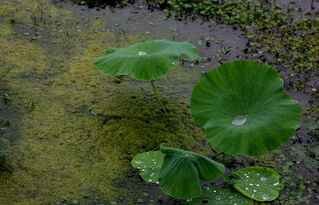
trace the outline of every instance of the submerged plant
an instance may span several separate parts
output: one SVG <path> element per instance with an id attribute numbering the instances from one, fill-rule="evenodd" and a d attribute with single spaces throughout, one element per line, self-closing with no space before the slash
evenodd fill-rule
<path id="1" fill-rule="evenodd" d="M 10 142 L 7 140 L 3 138 L 0 138 L 0 156 L 4 155 L 9 152 L 11 147 L 10 146 Z M 9 128 L 10 126 L 10 122 L 8 120 L 1 118 L 0 119 L 0 135 L 1 137 L 1 132 Z M 10 72 L 11 68 L 8 68 L 3 71 L 5 72 L 0 73 L 0 80 L 1 80 Z"/>
<path id="2" fill-rule="evenodd" d="M 4 155 L 10 151 L 10 145 L 9 141 L 3 138 L 0 138 L 0 156 Z M 9 121 L 2 118 L 0 118 L 0 135 L 1 133 L 1 132 L 10 127 L 10 125 Z"/>
<path id="3" fill-rule="evenodd" d="M 135 44 L 125 48 L 113 49 L 108 49 L 105 56 L 100 57 L 93 61 L 93 65 L 101 72 L 111 77 L 114 77 L 122 75 L 129 75 L 138 80 L 146 81 L 150 81 L 157 99 L 162 109 L 166 112 L 166 109 L 162 103 L 155 85 L 154 80 L 165 74 L 171 69 L 177 65 L 181 56 L 193 59 L 199 59 L 197 48 L 192 44 L 184 42 L 175 42 L 164 40 L 155 40 L 136 44 Z"/>

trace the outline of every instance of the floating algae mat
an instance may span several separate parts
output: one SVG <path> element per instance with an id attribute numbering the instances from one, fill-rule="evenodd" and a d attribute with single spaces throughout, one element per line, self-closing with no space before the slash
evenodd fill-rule
<path id="1" fill-rule="evenodd" d="M 19 117 L 12 120 L 16 131 L 5 135 L 12 140 L 12 152 L 7 155 L 5 163 L 0 175 L 0 204 L 44 204 L 67 203 L 78 204 L 107 203 L 130 204 L 143 197 L 146 191 L 159 193 L 157 186 L 145 186 L 130 165 L 131 158 L 138 153 L 156 148 L 160 143 L 168 142 L 186 145 L 188 149 L 207 154 L 211 152 L 208 145 L 199 145 L 203 136 L 202 131 L 196 127 L 188 111 L 186 99 L 167 99 L 167 106 L 171 113 L 163 114 L 160 110 L 148 84 L 135 86 L 124 82 L 117 84 L 91 66 L 92 59 L 104 53 L 105 48 L 125 46 L 147 39 L 144 34 L 125 35 L 124 37 L 113 32 L 103 30 L 107 23 L 97 20 L 83 23 L 81 19 L 74 16 L 71 11 L 59 8 L 47 1 L 36 1 L 30 0 L 0 2 L 0 68 L 11 68 L 10 73 L 1 81 L 1 89 L 5 89 L 9 103 L 5 109 L 18 113 Z M 194 81 L 194 73 L 187 74 L 183 69 L 176 68 L 177 72 L 186 80 Z"/>
<path id="2" fill-rule="evenodd" d="M 143 3 L 121 8 L 89 9 L 87 7 L 47 0 L 0 0 L 0 117 L 9 120 L 11 128 L 0 133 L 0 137 L 10 141 L 12 151 L 0 159 L 0 204 L 40 205 L 45 204 L 179 204 L 180 202 L 164 195 L 157 184 L 144 183 L 137 170 L 130 166 L 130 162 L 136 154 L 157 150 L 162 142 L 166 146 L 184 149 L 209 157 L 213 156 L 226 165 L 227 171 L 234 171 L 246 166 L 261 166 L 275 169 L 281 174 L 284 187 L 279 196 L 272 204 L 318 204 L 315 196 L 318 176 L 318 155 L 315 135 L 318 135 L 318 82 L 314 70 L 305 69 L 299 73 L 287 69 L 296 62 L 284 57 L 288 64 L 273 63 L 271 52 L 263 49 L 260 39 L 265 43 L 267 48 L 280 48 L 285 52 L 286 39 L 276 33 L 277 29 L 272 29 L 276 41 L 266 32 L 261 32 L 266 26 L 256 26 L 257 32 L 239 29 L 238 25 L 226 25 L 209 21 L 194 20 L 178 21 L 158 10 L 148 11 Z M 279 149 L 264 156 L 251 158 L 214 153 L 207 143 L 202 130 L 196 126 L 190 115 L 189 101 L 193 87 L 207 71 L 229 61 L 244 58 L 257 61 L 264 61 L 276 68 L 284 80 L 287 93 L 303 104 L 304 112 L 304 121 L 294 137 Z M 199 63 L 182 58 L 180 64 L 156 81 L 163 101 L 169 112 L 162 113 L 149 83 L 137 81 L 125 75 L 114 79 L 105 76 L 92 66 L 92 61 L 99 56 L 103 56 L 107 48 L 124 48 L 133 44 L 158 39 L 165 39 L 178 42 L 186 41 L 195 45 L 199 51 L 199 55 L 203 57 Z M 310 18 L 288 25 L 303 35 L 303 30 L 318 29 L 318 21 Z M 310 39 L 305 43 L 311 48 L 315 48 L 311 42 L 317 36 L 307 31 L 304 39 Z M 211 186 L 228 192 L 233 192 L 218 180 Z M 247 116 L 241 115 L 232 122 L 238 125 L 246 123 Z M 282 24 L 278 24 L 282 35 L 290 34 Z M 252 4 L 245 0 L 240 0 L 244 8 Z M 297 36 L 286 45 L 293 45 L 298 40 Z M 297 46 L 293 54 L 300 50 L 312 51 L 312 49 L 302 49 Z M 188 203 L 195 203 L 203 198 L 198 198 Z M 314 61 L 313 68 L 318 65 L 318 61 Z M 249 10 L 248 17 L 255 10 Z M 205 197 L 204 203 L 211 199 Z M 269 14 L 265 12 L 266 21 Z M 6 76 L 2 74 L 10 70 Z"/>

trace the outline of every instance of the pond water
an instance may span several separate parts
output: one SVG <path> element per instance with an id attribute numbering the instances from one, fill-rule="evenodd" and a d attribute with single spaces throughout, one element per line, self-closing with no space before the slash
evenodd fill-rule
<path id="1" fill-rule="evenodd" d="M 12 142 L 12 152 L 3 159 L 0 176 L 1 189 L 0 204 L 168 204 L 178 204 L 179 202 L 162 194 L 157 185 L 147 184 L 140 179 L 138 172 L 130 166 L 130 161 L 135 154 L 145 151 L 156 149 L 160 143 L 174 144 L 207 156 L 213 156 L 214 152 L 205 140 L 203 131 L 194 123 L 189 110 L 189 102 L 192 88 L 207 71 L 224 63 L 237 59 L 247 59 L 258 60 L 258 58 L 243 52 L 250 47 L 246 33 L 234 25 L 222 25 L 192 17 L 185 20 L 168 17 L 166 13 L 157 10 L 151 11 L 143 3 L 121 8 L 91 9 L 79 5 L 37 0 L 2 0 L 0 4 L 0 70 L 4 67 L 12 68 L 10 72 L 0 83 L 0 117 L 10 120 L 12 126 L 3 136 Z M 91 62 L 108 48 L 124 47 L 134 43 L 154 39 L 165 39 L 177 41 L 188 41 L 197 46 L 202 59 L 199 63 L 183 59 L 179 65 L 157 82 L 161 95 L 170 112 L 165 114 L 161 112 L 149 83 L 136 81 L 128 77 L 110 79 L 92 68 Z M 289 177 L 301 173 L 300 183 L 312 189 L 319 174 L 316 170 L 314 138 L 316 134 L 316 125 L 305 116 L 305 120 L 295 137 L 279 150 L 266 156 L 253 160 L 241 156 L 227 165 L 230 171 L 249 164 L 265 165 L 276 168 Z M 285 82 L 288 94 L 300 102 L 305 110 L 317 103 L 317 94 L 312 89 L 317 86 L 319 76 L 313 75 L 299 77 L 307 80 L 307 91 L 294 90 L 288 82 L 295 82 L 296 78 L 291 78 L 291 71 L 279 70 Z M 308 3 L 300 3 L 292 4 L 287 1 L 276 1 L 282 7 L 301 6 L 308 10 Z M 316 204 L 313 192 L 304 192 L 301 196 Z M 286 202 L 295 193 L 285 189 L 282 200 Z M 293 179 L 286 178 L 287 183 L 292 183 Z M 291 166 L 295 167 L 294 172 L 289 172 Z M 278 200 L 273 204 L 281 204 Z"/>

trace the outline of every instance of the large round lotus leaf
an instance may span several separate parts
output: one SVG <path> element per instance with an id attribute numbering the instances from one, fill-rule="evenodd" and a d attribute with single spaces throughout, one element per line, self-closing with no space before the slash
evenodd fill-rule
<path id="1" fill-rule="evenodd" d="M 241 193 L 246 196 L 257 201 L 271 201 L 275 199 L 279 196 L 279 191 L 281 190 L 280 179 L 280 175 L 275 171 L 269 168 L 259 167 L 249 167 L 247 168 L 243 168 L 236 171 L 232 173 L 233 179 L 229 180 L 237 190 Z"/>
<path id="2" fill-rule="evenodd" d="M 0 156 L 5 155 L 7 153 L 11 150 L 10 142 L 8 140 L 1 138 L 0 139 Z"/>
<path id="3" fill-rule="evenodd" d="M 103 73 L 111 77 L 114 77 L 120 75 L 129 75 L 139 80 L 150 81 L 158 78 L 166 73 L 178 63 L 180 57 L 182 56 L 194 59 L 199 59 L 197 48 L 192 44 L 184 42 L 175 42 L 164 40 L 155 40 L 132 45 L 126 48 L 112 49 L 107 50 L 106 55 L 96 59 L 93 63 L 94 66 Z"/>
<path id="4" fill-rule="evenodd" d="M 139 169 L 140 171 L 140 175 L 143 179 L 144 181 L 154 183 L 159 183 L 159 175 L 163 162 L 164 158 L 164 154 L 160 151 L 149 151 L 151 152 L 146 152 L 138 154 L 132 159 L 131 163 L 133 167 Z"/>
<path id="5" fill-rule="evenodd" d="M 195 87 L 192 94 L 191 105 L 192 114 L 198 124 L 204 128 L 208 140 L 212 145 L 228 154 L 258 155 L 263 154 L 278 147 L 289 139 L 300 124 L 301 116 L 301 108 L 300 104 L 285 94 L 283 87 L 283 81 L 280 77 L 275 69 L 267 65 L 255 62 L 240 60 L 225 64 L 208 72 Z"/>
<path id="6" fill-rule="evenodd" d="M 180 149 L 161 146 L 161 150 L 165 155 L 159 180 L 162 191 L 167 194 L 175 198 L 182 199 L 187 199 L 197 197 L 201 195 L 202 189 L 200 184 L 200 180 L 213 180 L 223 175 L 225 169 L 223 165 L 206 157 L 197 154 L 193 152 L 187 151 Z"/>
<path id="7" fill-rule="evenodd" d="M 232 191 L 231 189 L 225 188 L 221 188 L 210 186 L 204 186 L 202 189 L 203 191 L 200 197 L 195 198 L 188 202 L 184 202 L 183 205 L 204 205 L 202 204 L 209 205 L 252 205 L 255 203 L 254 202 L 241 194 L 237 192 Z"/>
<path id="8" fill-rule="evenodd" d="M 3 130 L 4 130 L 10 127 L 10 124 L 8 120 L 1 118 L 0 119 L 0 131 Z"/>

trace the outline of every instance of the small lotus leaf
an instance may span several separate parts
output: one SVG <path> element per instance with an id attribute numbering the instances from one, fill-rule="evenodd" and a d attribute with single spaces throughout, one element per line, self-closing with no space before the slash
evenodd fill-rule
<path id="1" fill-rule="evenodd" d="M 132 159 L 131 163 L 133 167 L 139 169 L 140 171 L 140 175 L 143 179 L 144 181 L 152 183 L 158 183 L 159 179 L 159 175 L 163 162 L 164 158 L 164 154 L 160 151 L 149 151 L 151 152 L 146 152 L 138 154 Z"/>
<path id="2" fill-rule="evenodd" d="M 299 103 L 291 98 L 284 92 L 283 85 L 283 81 L 275 69 L 265 64 L 249 61 L 238 60 L 221 66 L 208 72 L 195 87 L 192 94 L 191 105 L 191 112 L 197 123 L 204 128 L 208 140 L 212 145 L 228 154 L 259 155 L 264 154 L 279 147 L 280 145 L 288 140 L 299 126 L 301 119 L 301 107 Z"/>
<path id="3" fill-rule="evenodd" d="M 253 201 L 249 199 L 241 194 L 237 192 L 235 192 L 228 188 L 221 188 L 210 186 L 203 186 L 202 188 L 203 192 L 202 192 L 201 196 L 193 199 L 189 202 L 184 202 L 183 205 L 203 205 L 201 204 L 210 205 L 254 205 Z"/>
<path id="4" fill-rule="evenodd" d="M 129 75 L 139 80 L 148 81 L 156 79 L 168 72 L 172 68 L 177 64 L 181 56 L 187 57 L 193 59 L 199 59 L 197 48 L 192 44 L 184 42 L 175 42 L 164 40 L 156 40 L 140 43 L 138 43 L 125 48 L 113 49 L 108 49 L 105 56 L 97 58 L 93 63 L 94 66 L 103 73 L 111 77 L 114 77 L 120 75 Z"/>
<path id="5" fill-rule="evenodd" d="M 0 131 L 3 130 L 4 130 L 10 127 L 10 124 L 8 120 L 1 118 L 0 119 Z"/>
<path id="6" fill-rule="evenodd" d="M 164 161 L 162 167 L 159 180 L 160 182 L 161 190 L 165 193 L 175 198 L 182 199 L 187 199 L 197 197 L 201 195 L 202 189 L 200 184 L 200 180 L 213 180 L 223 175 L 225 169 L 223 165 L 215 161 L 203 156 L 196 153 L 175 148 L 161 146 L 161 150 L 165 155 Z"/>
<path id="7" fill-rule="evenodd" d="M 11 148 L 10 143 L 8 140 L 1 138 L 0 139 L 0 156 L 4 155 L 9 152 L 10 152 Z"/>
<path id="8" fill-rule="evenodd" d="M 249 167 L 247 168 L 243 168 L 236 171 L 232 173 L 233 179 L 229 180 L 237 190 L 241 193 L 246 196 L 257 201 L 271 201 L 275 199 L 279 196 L 279 191 L 281 190 L 280 179 L 280 175 L 275 171 L 273 169 L 261 167 Z"/>

